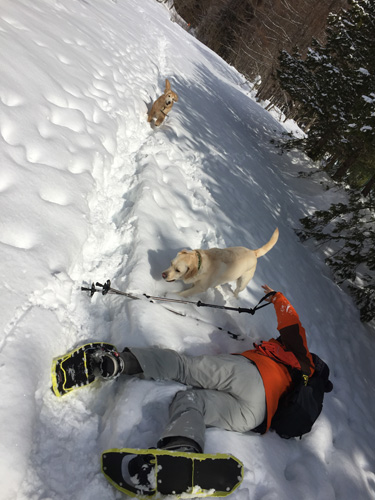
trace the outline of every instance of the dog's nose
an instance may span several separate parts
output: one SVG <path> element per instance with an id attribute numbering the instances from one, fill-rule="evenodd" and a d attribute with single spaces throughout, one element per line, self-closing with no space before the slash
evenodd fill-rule
<path id="1" fill-rule="evenodd" d="M 162 273 L 162 278 L 165 279 L 167 278 L 167 273 L 165 272 Z"/>

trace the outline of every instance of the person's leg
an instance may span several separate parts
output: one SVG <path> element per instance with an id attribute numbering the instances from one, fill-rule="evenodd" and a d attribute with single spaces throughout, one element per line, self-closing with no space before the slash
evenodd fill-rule
<path id="1" fill-rule="evenodd" d="M 234 431 L 243 432 L 253 429 L 263 421 L 265 414 L 265 394 L 262 379 L 255 365 L 244 357 L 231 355 L 191 357 L 181 355 L 175 351 L 152 348 L 131 348 L 130 350 L 137 360 L 146 378 L 161 380 L 174 380 L 195 387 L 191 390 L 178 391 L 170 407 L 170 420 L 157 444 L 159 448 L 202 452 L 204 447 L 205 426 L 214 426 Z M 143 483 L 145 488 L 149 488 L 148 479 L 153 465 L 135 456 L 124 468 L 138 483 Z"/>
<path id="2" fill-rule="evenodd" d="M 259 372 L 255 365 L 245 357 L 238 355 L 225 354 L 210 356 L 187 356 L 168 349 L 150 348 L 130 348 L 130 352 L 136 357 L 146 378 L 158 380 L 173 380 L 195 388 L 210 389 L 226 392 L 248 403 L 258 418 L 257 408 L 261 399 L 265 400 L 265 396 L 263 382 Z M 263 413 L 262 407 L 258 413 Z"/>
<path id="3" fill-rule="evenodd" d="M 193 442 L 197 443 L 196 451 L 204 451 L 205 427 L 216 427 L 237 432 L 246 432 L 255 428 L 264 421 L 266 408 L 264 390 L 257 390 L 253 395 L 251 405 L 248 401 L 236 397 L 229 393 L 215 390 L 191 389 L 177 393 L 170 407 L 170 419 L 158 443 L 158 447 L 165 448 L 171 448 L 176 444 Z"/>
<path id="4" fill-rule="evenodd" d="M 174 437 L 183 436 L 194 441 L 203 449 L 205 426 L 214 426 L 240 432 L 246 432 L 258 426 L 264 420 L 266 408 L 264 387 L 262 379 L 256 366 L 244 357 L 232 355 L 205 356 L 193 357 L 182 355 L 174 351 L 155 348 L 132 348 L 131 352 L 135 355 L 143 371 L 146 378 L 172 380 L 194 387 L 194 390 L 182 391 L 177 394 L 170 408 L 170 421 L 159 443 L 166 445 L 168 440 Z"/>
<path id="5" fill-rule="evenodd" d="M 179 378 L 183 377 L 184 367 L 184 357 L 175 351 L 168 349 L 163 349 L 155 347 L 149 347 L 147 348 L 128 348 L 129 352 L 134 355 L 138 362 L 146 379 L 163 380 L 173 380 L 180 381 Z"/>
<path id="6" fill-rule="evenodd" d="M 164 431 L 157 444 L 157 448 L 170 449 L 180 449 L 183 447 L 192 447 L 191 451 L 199 452 L 203 452 L 205 432 L 204 409 L 203 399 L 196 394 L 201 390 L 188 390 L 186 391 L 179 391 L 175 396 L 169 408 L 170 418 L 168 423 Z"/>

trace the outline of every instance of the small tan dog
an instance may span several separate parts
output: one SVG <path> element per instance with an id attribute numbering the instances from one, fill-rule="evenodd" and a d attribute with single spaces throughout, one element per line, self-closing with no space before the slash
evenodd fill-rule
<path id="1" fill-rule="evenodd" d="M 256 250 L 248 249 L 244 247 L 231 247 L 223 249 L 215 248 L 204 250 L 183 250 L 171 261 L 171 266 L 162 273 L 162 278 L 168 282 L 180 280 L 187 284 L 194 284 L 191 288 L 179 292 L 179 296 L 186 297 L 204 292 L 209 288 L 233 281 L 237 281 L 237 285 L 234 294 L 237 299 L 239 293 L 245 288 L 254 275 L 257 263 L 257 259 L 263 256 L 274 247 L 279 237 L 279 232 L 276 228 L 268 243 Z"/>
<path id="2" fill-rule="evenodd" d="M 167 78 L 165 87 L 164 94 L 157 99 L 153 104 L 151 110 L 148 115 L 148 122 L 151 122 L 155 117 L 156 119 L 155 125 L 158 126 L 163 122 L 165 118 L 172 108 L 174 102 L 178 102 L 178 96 L 175 92 L 171 90 L 171 86 L 169 81 Z"/>

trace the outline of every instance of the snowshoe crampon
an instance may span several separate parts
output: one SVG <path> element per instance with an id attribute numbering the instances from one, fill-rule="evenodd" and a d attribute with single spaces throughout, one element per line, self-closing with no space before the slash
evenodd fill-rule
<path id="1" fill-rule="evenodd" d="M 93 361 L 92 356 L 99 351 L 111 353 L 117 353 L 116 347 L 111 344 L 100 342 L 93 342 L 81 346 L 63 355 L 53 359 L 51 372 L 52 380 L 52 390 L 58 398 L 77 389 L 88 385 L 95 381 L 97 377 L 95 371 L 95 364 Z"/>
<path id="2" fill-rule="evenodd" d="M 102 470 L 108 481 L 116 488 L 127 495 L 141 499 L 147 499 L 162 498 L 172 494 L 175 498 L 222 497 L 229 495 L 241 484 L 243 477 L 243 465 L 235 456 L 228 454 L 215 454 L 191 453 L 153 449 L 137 449 L 126 448 L 122 449 L 111 449 L 102 453 Z M 123 461 L 129 455 L 146 455 L 149 460 L 155 464 L 150 482 L 154 489 L 146 492 L 124 477 Z"/>

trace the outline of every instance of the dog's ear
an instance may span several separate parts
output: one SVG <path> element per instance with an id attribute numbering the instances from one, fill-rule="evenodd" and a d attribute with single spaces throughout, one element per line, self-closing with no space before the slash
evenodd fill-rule
<path id="1" fill-rule="evenodd" d="M 169 81 L 170 80 L 166 79 L 165 86 L 165 92 L 169 91 L 170 89 L 171 91 L 171 86 Z"/>
<path id="2" fill-rule="evenodd" d="M 187 254 L 191 252 L 191 250 L 183 249 L 185 250 L 183 250 L 179 252 L 178 251 L 178 255 L 183 254 Z"/>
<path id="3" fill-rule="evenodd" d="M 194 264 L 190 267 L 189 267 L 187 271 L 183 277 L 183 280 L 187 280 L 192 278 L 198 273 L 198 269 L 197 265 Z"/>

